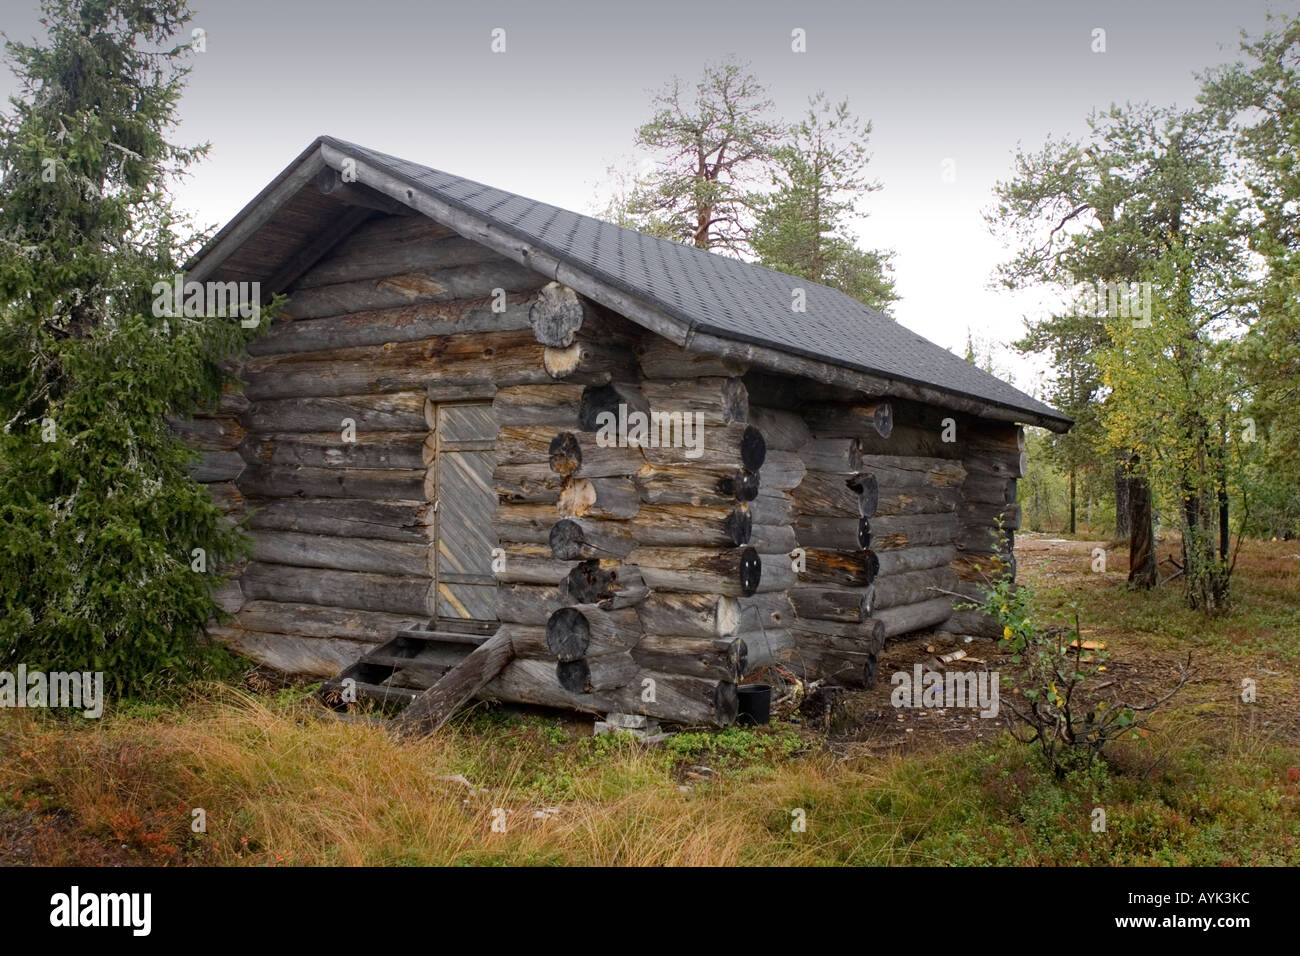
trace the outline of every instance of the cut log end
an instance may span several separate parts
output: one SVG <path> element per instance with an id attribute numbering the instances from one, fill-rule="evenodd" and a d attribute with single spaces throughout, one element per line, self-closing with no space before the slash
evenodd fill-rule
<path id="1" fill-rule="evenodd" d="M 762 563 L 757 551 L 751 547 L 746 547 L 741 554 L 739 565 L 741 590 L 744 596 L 751 596 L 756 593 L 761 582 L 762 572 Z"/>
<path id="2" fill-rule="evenodd" d="M 585 655 L 590 645 L 590 627 L 584 615 L 574 608 L 566 607 L 557 610 L 549 617 L 546 627 L 546 641 L 548 649 L 555 655 L 560 662 L 577 662 Z"/>

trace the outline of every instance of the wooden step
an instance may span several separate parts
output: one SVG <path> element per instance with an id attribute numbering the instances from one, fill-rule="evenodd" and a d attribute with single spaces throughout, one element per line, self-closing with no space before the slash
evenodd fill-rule
<path id="1" fill-rule="evenodd" d="M 408 629 L 396 632 L 395 637 L 431 643 L 438 643 L 464 645 L 471 649 L 484 643 L 490 635 L 457 632 L 442 630 Z"/>

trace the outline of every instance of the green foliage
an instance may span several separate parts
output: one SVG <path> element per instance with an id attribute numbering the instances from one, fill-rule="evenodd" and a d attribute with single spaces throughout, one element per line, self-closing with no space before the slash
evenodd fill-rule
<path id="1" fill-rule="evenodd" d="M 170 179 L 205 151 L 174 146 L 167 140 L 184 80 L 187 49 L 169 44 L 190 18 L 184 0 L 75 2 L 47 0 L 44 7 L 48 39 L 42 47 L 7 43 L 10 62 L 24 84 L 0 130 L 0 422 L 0 662 L 52 669 L 104 670 L 107 683 L 117 694 L 147 692 L 200 666 L 196 637 L 216 608 L 210 596 L 218 564 L 241 553 L 241 539 L 185 470 L 192 453 L 167 431 L 166 416 L 190 414 L 198 402 L 216 398 L 223 378 L 218 362 L 252 334 L 232 318 L 160 318 L 150 314 L 154 282 L 170 280 L 199 237 L 180 238 L 185 224 L 173 211 L 167 189 Z M 204 551 L 200 574 L 195 550 Z"/>
<path id="2" fill-rule="evenodd" d="M 743 63 L 708 64 L 692 95 L 684 91 L 677 77 L 653 97 L 655 112 L 650 121 L 637 129 L 637 144 L 657 156 L 656 172 L 638 184 L 625 204 L 629 221 L 651 223 L 657 233 L 700 248 L 738 253 L 746 250 L 746 236 L 753 203 L 753 188 L 779 139 L 781 130 L 768 117 L 772 106 L 765 89 Z"/>
<path id="3" fill-rule="evenodd" d="M 773 191 L 760 198 L 752 245 L 762 265 L 838 289 L 885 313 L 896 298 L 890 273 L 891 252 L 860 250 L 846 227 L 861 216 L 856 206 L 863 197 L 881 187 L 866 178 L 867 142 L 872 128 L 849 112 L 847 101 L 832 106 L 821 92 L 811 99 L 806 116 L 792 127 L 787 140 L 773 152 Z"/>
<path id="4" fill-rule="evenodd" d="M 1133 736 L 1140 725 L 1134 705 L 1103 698 L 1095 689 L 1110 657 L 1101 647 L 1085 650 L 1076 605 L 1068 605 L 1071 626 L 1044 627 L 1035 614 L 1033 589 L 1014 584 L 1009 575 L 1000 575 L 987 593 L 981 610 L 997 619 L 1004 628 L 1000 644 L 1011 653 L 1012 673 L 1001 678 L 1004 685 L 1019 692 L 1026 702 L 1022 707 L 1004 697 L 1001 701 L 1030 734 L 1021 741 L 1038 744 L 1043 756 L 1059 780 L 1072 771 L 1091 766 L 1108 744 L 1122 735 Z M 1142 707 L 1149 712 L 1154 704 Z"/>

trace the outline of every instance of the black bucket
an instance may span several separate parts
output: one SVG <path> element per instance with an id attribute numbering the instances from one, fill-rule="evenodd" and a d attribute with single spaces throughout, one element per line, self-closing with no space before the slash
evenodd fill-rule
<path id="1" fill-rule="evenodd" d="M 771 686 L 764 684 L 748 684 L 737 687 L 738 699 L 738 709 L 737 724 L 745 726 L 764 725 L 770 723 Z"/>

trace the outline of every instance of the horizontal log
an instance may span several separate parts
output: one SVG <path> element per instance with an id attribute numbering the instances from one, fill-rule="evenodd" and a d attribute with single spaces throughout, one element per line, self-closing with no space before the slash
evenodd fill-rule
<path id="1" fill-rule="evenodd" d="M 721 638 L 675 635 L 647 635 L 641 638 L 630 653 L 641 670 L 685 675 L 716 680 L 737 681 L 748 671 L 749 649 L 743 636 Z"/>
<path id="2" fill-rule="evenodd" d="M 998 639 L 1002 637 L 1003 627 L 995 618 L 977 610 L 955 610 L 948 619 L 936 625 L 936 629 L 946 633 Z"/>
<path id="3" fill-rule="evenodd" d="M 952 544 L 959 527 L 957 515 L 950 514 L 920 514 L 874 517 L 866 520 L 865 546 L 876 552 L 904 548 Z M 842 521 L 851 519 L 824 519 Z"/>
<path id="4" fill-rule="evenodd" d="M 187 420 L 168 418 L 169 429 L 189 446 L 197 449 L 219 451 L 230 451 L 237 448 L 244 435 L 245 431 L 234 415 L 218 415 L 207 417 L 197 417 Z"/>
<path id="5" fill-rule="evenodd" d="M 855 475 L 833 474 L 809 471 L 793 493 L 794 510 L 798 515 L 813 516 L 868 516 L 875 511 L 876 485 L 874 477 Z"/>
<path id="6" fill-rule="evenodd" d="M 606 384 L 617 378 L 630 378 L 631 364 L 628 353 L 619 343 L 611 341 L 599 342 L 583 339 L 563 349 L 544 347 L 541 362 L 543 368 L 551 380 L 590 385 Z"/>
<path id="7" fill-rule="evenodd" d="M 809 619 L 796 617 L 787 625 L 796 637 L 796 645 L 800 650 L 817 649 L 824 651 L 878 653 L 884 645 L 887 628 L 877 617 L 859 622 L 841 622 L 817 619 Z"/>
<path id="8" fill-rule="evenodd" d="M 631 479 L 620 477 L 594 478 L 569 478 L 565 479 L 556 505 L 561 514 L 566 516 L 608 519 L 625 519 L 634 517 L 639 511 L 641 499 L 639 486 Z"/>
<path id="9" fill-rule="evenodd" d="M 812 439 L 812 435 L 802 417 L 793 412 L 751 405 L 749 409 L 748 421 L 762 432 L 769 449 L 797 452 Z"/>
<path id="10" fill-rule="evenodd" d="M 929 569 L 876 576 L 867 596 L 868 616 L 872 616 L 883 610 L 904 605 L 915 604 L 945 596 L 951 597 L 951 593 L 957 585 L 956 575 L 948 565 Z"/>
<path id="11" fill-rule="evenodd" d="M 287 603 L 260 600 L 246 602 L 235 617 L 236 625 L 247 630 L 295 635 L 304 637 L 335 638 L 374 644 L 385 643 L 399 631 L 421 627 L 428 621 L 424 615 L 402 614 L 299 603 Z"/>
<path id="12" fill-rule="evenodd" d="M 605 444 L 595 434 L 574 431 L 550 432 L 546 445 L 546 461 L 552 472 L 566 476 L 593 478 L 636 475 L 645 462 L 640 448 Z M 499 441 L 500 454 L 512 461 L 529 461 L 537 432 L 520 429 L 505 429 Z"/>
<path id="13" fill-rule="evenodd" d="M 806 682 L 820 680 L 832 685 L 859 688 L 870 688 L 875 686 L 878 666 L 878 654 L 874 652 L 827 649 L 808 646 L 800 643 L 796 634 L 795 644 L 784 654 L 784 666 L 794 672 Z"/>
<path id="14" fill-rule="evenodd" d="M 579 563 L 575 561 L 564 561 L 554 558 L 550 552 L 549 545 L 532 543 L 519 543 L 504 541 L 500 545 L 504 558 L 503 566 L 493 570 L 494 578 L 500 583 L 528 584 L 556 586 Z"/>
<path id="15" fill-rule="evenodd" d="M 493 482 L 499 501 L 513 503 L 557 504 L 565 484 L 565 479 L 546 468 L 540 468 L 535 464 L 517 464 L 506 462 L 498 454 L 493 476 Z M 632 496 L 639 503 L 639 497 L 634 485 L 628 481 Z"/>
<path id="16" fill-rule="evenodd" d="M 303 289 L 368 279 L 381 279 L 391 276 L 415 272 L 439 271 L 467 265 L 483 265 L 507 262 L 504 257 L 480 244 L 458 236 L 423 240 L 350 242 L 345 249 L 332 253 L 309 270 L 296 283 L 296 288 Z"/>
<path id="17" fill-rule="evenodd" d="M 761 631 L 748 631 L 738 635 L 744 642 L 747 650 L 747 661 L 745 675 L 749 675 L 780 662 L 785 654 L 795 645 L 795 637 L 787 628 L 769 628 Z"/>
<path id="18" fill-rule="evenodd" d="M 892 404 L 885 399 L 870 402 L 850 404 L 812 403 L 802 408 L 803 416 L 812 434 L 818 437 L 855 437 L 868 434 L 884 439 L 890 438 L 894 426 Z"/>
<path id="19" fill-rule="evenodd" d="M 751 425 L 736 423 L 725 425 L 697 425 L 675 413 L 656 411 L 643 433 L 628 431 L 628 437 L 641 451 L 647 461 L 671 465 L 691 465 L 740 466 L 750 471 L 758 471 L 767 459 L 766 443 L 760 431 Z M 800 473 L 802 477 L 802 463 L 798 462 Z"/>
<path id="20" fill-rule="evenodd" d="M 643 673 L 634 684 L 614 691 L 575 695 L 561 687 L 555 677 L 553 662 L 515 659 L 481 694 L 487 698 L 601 714 L 616 712 L 641 714 L 686 725 L 727 726 L 734 722 L 738 705 L 735 683 L 654 673 Z"/>
<path id="21" fill-rule="evenodd" d="M 794 509 L 792 495 L 788 492 L 773 491 L 760 488 L 757 495 L 748 502 L 749 512 L 754 525 L 790 525 L 793 519 Z"/>
<path id="22" fill-rule="evenodd" d="M 668 465 L 646 462 L 637 473 L 636 480 L 643 501 L 650 504 L 685 504 L 703 506 L 717 506 L 736 501 L 751 502 L 758 496 L 760 479 L 758 474 L 747 472 L 743 468 L 696 465 Z"/>
<path id="23" fill-rule="evenodd" d="M 502 257 L 495 261 L 463 264 L 452 267 L 417 270 L 390 275 L 379 279 L 367 279 L 294 289 L 282 312 L 286 316 L 296 321 L 397 307 L 419 303 L 480 299 L 492 296 L 494 289 L 500 288 L 509 293 L 534 292 L 546 281 L 534 271 Z"/>
<path id="24" fill-rule="evenodd" d="M 872 553 L 879 575 L 890 575 L 945 566 L 955 559 L 957 554 L 955 547 L 948 545 L 939 545 L 897 549 Z"/>
<path id="25" fill-rule="evenodd" d="M 573 661 L 615 651 L 627 650 L 635 646 L 642 636 L 635 610 L 628 608 L 609 612 L 592 603 L 558 608 L 548 617 L 546 625 L 546 644 L 551 654 L 561 661 Z"/>
<path id="26" fill-rule="evenodd" d="M 422 390 L 386 394 L 321 398 L 299 398 L 260 402 L 251 406 L 241 420 L 246 429 L 257 432 L 342 432 L 345 420 L 353 422 L 358 433 L 365 434 L 381 431 L 416 431 L 426 427 L 424 415 L 425 395 Z"/>
<path id="27" fill-rule="evenodd" d="M 1014 548 L 1014 530 L 1008 528 L 1000 531 L 994 526 L 974 525 L 960 528 L 953 541 L 959 550 L 973 554 L 991 554 L 1010 555 Z"/>
<path id="28" fill-rule="evenodd" d="M 802 460 L 796 452 L 774 450 L 768 453 L 759 473 L 760 485 L 771 490 L 782 491 L 789 491 L 798 487 L 804 480 L 807 470 Z"/>
<path id="29" fill-rule="evenodd" d="M 342 432 L 270 434 L 255 434 L 246 438 L 238 450 L 247 462 L 275 465 L 370 469 L 420 469 L 426 467 L 425 444 L 428 433 L 422 430 L 413 432 L 380 431 L 372 433 L 360 432 L 351 440 L 344 440 Z"/>
<path id="30" fill-rule="evenodd" d="M 740 626 L 741 608 L 736 598 L 721 595 L 654 591 L 636 609 L 642 629 L 646 634 L 691 636 L 696 637 L 724 637 L 734 634 Z"/>
<path id="31" fill-rule="evenodd" d="M 582 518 L 563 518 L 552 526 L 548 535 L 548 542 L 555 557 L 565 560 L 582 560 L 596 558 L 623 558 L 638 545 L 631 530 L 618 522 L 605 522 Z"/>
<path id="32" fill-rule="evenodd" d="M 237 479 L 245 469 L 245 462 L 237 451 L 206 450 L 201 452 L 197 459 L 187 465 L 188 472 L 195 481 L 202 483 L 228 482 Z"/>
<path id="33" fill-rule="evenodd" d="M 728 506 L 643 505 L 635 517 L 627 522 L 629 532 L 640 544 L 650 546 L 678 546 L 702 548 L 731 548 L 749 543 L 753 532 L 752 520 L 746 507 L 739 504 Z"/>
<path id="34" fill-rule="evenodd" d="M 968 473 L 1008 479 L 1018 479 L 1026 476 L 1028 464 L 1027 453 L 1022 453 L 1018 456 L 1001 457 L 995 458 L 974 455 L 963 458 L 962 462 Z"/>
<path id="35" fill-rule="evenodd" d="M 293 497 L 361 498 L 425 503 L 425 470 L 353 469 L 319 468 L 249 464 L 238 478 L 239 489 L 245 494 L 270 498 Z"/>
<path id="36" fill-rule="evenodd" d="M 425 576 L 384 574 L 325 570 L 255 562 L 248 565 L 240 580 L 246 599 L 311 604 L 425 616 L 429 614 L 429 580 Z"/>
<path id="37" fill-rule="evenodd" d="M 1015 531 L 1021 527 L 1022 511 L 1020 505 L 1003 503 L 995 504 L 981 503 L 966 501 L 957 511 L 963 526 L 969 527 L 973 525 L 990 527 L 1000 524 Z"/>
<path id="38" fill-rule="evenodd" d="M 460 396 L 465 386 L 498 388 L 502 386 L 543 382 L 546 377 L 538 370 L 543 347 L 535 343 L 527 330 L 442 336 L 404 342 L 249 358 L 242 373 L 246 393 L 254 402 L 288 398 L 347 396 L 406 391 L 433 386 L 453 385 L 461 389 L 447 397 Z"/>
<path id="39" fill-rule="evenodd" d="M 859 623 L 870 617 L 870 587 L 846 588 L 835 588 L 798 586 L 790 589 L 789 596 L 795 612 L 800 618 Z"/>
<path id="40" fill-rule="evenodd" d="M 318 499 L 282 498 L 269 500 L 258 505 L 249 520 L 249 527 L 256 531 L 286 531 L 342 537 L 370 538 L 419 544 L 428 541 L 432 517 L 429 507 L 410 502 L 357 499 Z"/>
<path id="41" fill-rule="evenodd" d="M 220 625 L 207 628 L 208 635 L 244 655 L 284 673 L 314 677 L 333 677 L 371 648 L 370 644 L 342 639 L 307 637 L 277 633 L 267 633 L 230 626 Z"/>
<path id="42" fill-rule="evenodd" d="M 994 504 L 1015 502 L 1016 480 L 1005 477 L 974 473 L 968 475 L 961 487 L 962 499 L 969 502 L 978 502 Z"/>
<path id="43" fill-rule="evenodd" d="M 498 389 L 493 398 L 493 414 L 498 424 L 503 427 L 546 426 L 556 431 L 577 428 L 580 405 L 586 391 L 582 385 L 550 382 L 543 384 L 525 384 Z"/>
<path id="44" fill-rule="evenodd" d="M 936 627 L 949 619 L 953 612 L 952 598 L 940 597 L 914 604 L 905 605 L 877 611 L 873 617 L 884 624 L 886 636 L 890 638 Z"/>
<path id="45" fill-rule="evenodd" d="M 562 517 L 554 505 L 542 503 L 523 503 L 519 504 L 499 504 L 492 516 L 492 530 L 501 541 L 536 545 L 545 545 L 549 547 L 551 530 Z"/>
<path id="46" fill-rule="evenodd" d="M 664 380 L 648 380 L 640 383 L 640 389 L 653 411 L 689 413 L 696 420 L 707 426 L 718 426 L 734 423 L 747 423 L 749 403 L 747 389 L 739 377 L 705 377 L 701 378 L 679 378 Z"/>
<path id="47" fill-rule="evenodd" d="M 794 611 L 788 588 L 759 593 L 752 596 L 737 598 L 740 612 L 739 632 L 744 633 L 767 631 L 784 628 L 794 615 Z"/>
<path id="48" fill-rule="evenodd" d="M 299 321 L 277 319 L 266 333 L 248 344 L 247 353 L 253 356 L 282 355 L 414 341 L 440 336 L 516 331 L 528 328 L 527 318 L 532 296 L 526 293 L 508 296 L 505 311 L 496 312 L 491 301 L 474 300 L 445 303 L 427 303 Z"/>
<path id="49" fill-rule="evenodd" d="M 852 587 L 864 587 L 870 583 L 874 574 L 875 563 L 870 552 L 855 550 L 841 550 L 806 548 L 803 555 L 804 569 L 797 572 L 799 584 Z"/>
<path id="50" fill-rule="evenodd" d="M 381 539 L 345 538 L 328 535 L 263 530 L 253 536 L 253 558 L 261 562 L 323 569 L 431 576 L 428 566 L 431 556 L 428 544 L 399 542 Z"/>
<path id="51" fill-rule="evenodd" d="M 646 379 L 673 379 L 717 377 L 734 377 L 744 374 L 747 367 L 745 363 L 736 360 L 705 355 L 684 349 L 657 335 L 646 336 L 636 350 L 640 370 Z"/>
<path id="52" fill-rule="evenodd" d="M 870 542 L 870 520 L 862 517 L 837 517 L 798 515 L 793 524 L 796 539 L 801 547 L 852 551 L 866 549 Z"/>
<path id="53" fill-rule="evenodd" d="M 682 591 L 736 596 L 754 594 L 763 584 L 762 580 L 765 564 L 757 552 L 748 547 L 718 551 L 705 549 L 640 547 L 627 556 L 627 562 L 638 566 L 648 587 L 657 590 Z"/>
<path id="54" fill-rule="evenodd" d="M 500 621 L 543 627 L 552 613 L 563 606 L 557 585 L 500 584 L 497 591 L 497 616 Z"/>
<path id="55" fill-rule="evenodd" d="M 779 554 L 787 557 L 797 546 L 797 541 L 794 529 L 790 526 L 774 525 L 754 525 L 747 543 L 763 554 Z"/>
<path id="56" fill-rule="evenodd" d="M 642 669 L 629 652 L 624 651 L 571 661 L 556 661 L 556 679 L 565 690 L 577 694 L 609 692 L 624 687 L 633 682 Z"/>

